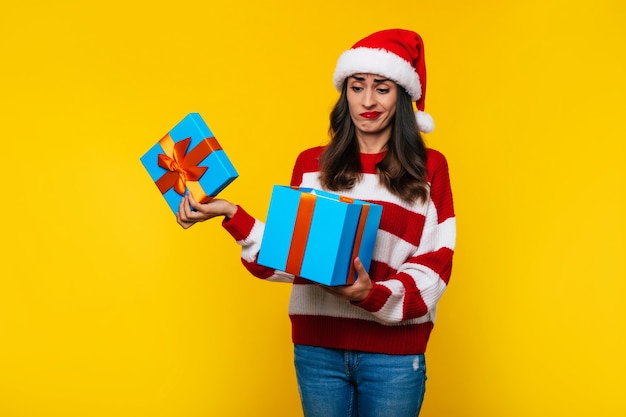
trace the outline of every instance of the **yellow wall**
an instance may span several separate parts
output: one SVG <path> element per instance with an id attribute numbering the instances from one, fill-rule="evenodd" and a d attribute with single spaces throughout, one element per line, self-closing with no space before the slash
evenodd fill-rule
<path id="1" fill-rule="evenodd" d="M 216 221 L 181 230 L 139 162 L 139 157 L 187 112 L 201 112 L 237 167 L 241 176 L 222 194 L 264 219 L 272 184 L 287 183 L 298 150 L 326 142 L 327 114 L 336 97 L 330 79 L 338 54 L 364 35 L 385 27 L 409 27 L 424 35 L 429 73 L 427 107 L 438 127 L 426 140 L 449 157 L 458 217 L 458 246 L 451 286 L 444 297 L 428 353 L 429 381 L 423 417 L 625 416 L 624 378 L 626 367 L 626 221 L 626 149 L 623 125 L 626 90 L 626 8 L 622 0 L 570 1 L 359 1 L 271 2 L 41 1 L 5 3 L 0 14 L 2 169 L 0 280 L 0 415 L 8 417 L 88 417 L 301 416 L 292 365 L 289 321 L 286 314 L 289 286 L 256 281 L 240 266 L 238 248 Z"/>

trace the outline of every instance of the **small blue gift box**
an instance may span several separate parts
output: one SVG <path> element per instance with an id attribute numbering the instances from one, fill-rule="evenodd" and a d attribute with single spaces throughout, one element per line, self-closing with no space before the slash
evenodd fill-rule
<path id="1" fill-rule="evenodd" d="M 173 212 L 177 214 L 180 201 L 187 192 L 191 193 L 195 200 L 201 203 L 205 203 L 209 201 L 238 177 L 238 173 L 227 156 L 202 118 L 199 113 L 190 113 L 184 118 L 159 141 L 140 158 L 142 163 Z"/>
<path id="2" fill-rule="evenodd" d="M 354 258 L 358 256 L 367 271 L 369 270 L 377 232 L 382 212 L 382 206 L 311 188 L 299 188 L 276 185 L 273 189 L 260 250 L 257 262 L 262 265 L 293 274 L 321 284 L 332 286 L 353 284 L 356 277 L 353 264 Z"/>

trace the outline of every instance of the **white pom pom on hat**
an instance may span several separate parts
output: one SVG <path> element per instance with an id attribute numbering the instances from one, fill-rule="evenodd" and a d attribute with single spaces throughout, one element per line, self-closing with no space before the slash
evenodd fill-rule
<path id="1" fill-rule="evenodd" d="M 404 88 L 415 102 L 417 110 L 415 113 L 418 126 L 421 132 L 428 133 L 434 131 L 434 122 L 432 117 L 425 112 L 426 72 L 423 41 L 420 35 L 412 31 L 401 29 L 390 29 L 373 33 L 354 44 L 352 48 L 342 53 L 338 60 L 333 77 L 333 84 L 337 90 L 341 91 L 344 80 L 351 75 L 359 73 L 369 73 L 385 76 Z"/>

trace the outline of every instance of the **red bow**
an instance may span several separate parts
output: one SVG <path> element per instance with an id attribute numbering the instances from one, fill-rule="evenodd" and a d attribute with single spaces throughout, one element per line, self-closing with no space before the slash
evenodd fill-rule
<path id="1" fill-rule="evenodd" d="M 174 144 L 171 154 L 158 154 L 158 165 L 168 171 L 155 182 L 162 194 L 173 188 L 179 195 L 184 195 L 187 181 L 198 181 L 204 174 L 209 167 L 197 165 L 208 156 L 212 151 L 216 149 L 215 145 L 209 142 L 209 139 L 205 139 L 187 153 L 191 138 L 186 138 Z M 220 149 L 218 144 L 217 149 Z"/>

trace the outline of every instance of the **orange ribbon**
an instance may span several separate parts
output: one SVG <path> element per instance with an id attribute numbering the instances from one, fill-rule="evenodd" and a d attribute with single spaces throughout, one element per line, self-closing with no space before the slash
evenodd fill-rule
<path id="1" fill-rule="evenodd" d="M 293 235 L 286 265 L 286 271 L 295 275 L 299 275 L 301 269 L 311 224 L 316 200 L 316 196 L 305 192 L 301 194 L 296 216 Z"/>
<path id="2" fill-rule="evenodd" d="M 354 260 L 358 255 L 369 211 L 370 205 L 361 205 L 361 210 L 354 244 L 348 275 L 346 282 L 347 285 L 353 284 L 355 280 L 355 275 Z"/>
<path id="3" fill-rule="evenodd" d="M 187 153 L 191 138 L 187 138 L 175 143 L 168 133 L 159 143 L 165 152 L 165 154 L 158 154 L 158 165 L 167 170 L 156 182 L 156 184 L 162 194 L 173 188 L 179 195 L 184 195 L 186 188 L 192 184 L 196 185 L 197 182 L 204 174 L 209 167 L 197 165 L 215 150 L 220 150 L 221 147 L 215 138 L 207 138 L 203 140 Z M 201 187 L 195 185 L 196 193 L 192 193 L 198 202 L 205 202 L 207 196 L 202 191 Z M 199 189 L 201 195 L 196 195 Z"/>

